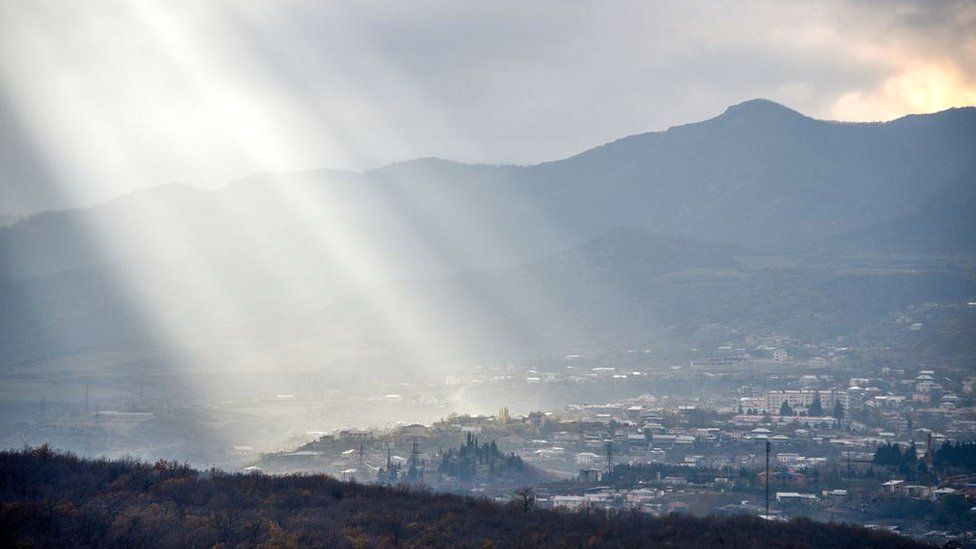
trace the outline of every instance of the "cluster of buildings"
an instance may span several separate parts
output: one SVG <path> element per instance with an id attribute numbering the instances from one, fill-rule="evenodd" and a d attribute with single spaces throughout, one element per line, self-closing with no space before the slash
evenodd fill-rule
<path id="1" fill-rule="evenodd" d="M 689 510 L 688 503 L 680 500 L 674 488 L 641 487 L 630 489 L 613 489 L 606 487 L 596 487 L 583 490 L 578 494 L 560 494 L 542 493 L 536 496 L 536 504 L 539 508 L 572 511 L 576 511 L 586 508 L 596 508 L 610 510 L 633 509 L 655 515 L 659 515 L 674 512 L 685 512 Z"/>
<path id="2" fill-rule="evenodd" d="M 569 510 L 581 508 L 638 509 L 645 512 L 760 513 L 762 488 L 769 481 L 773 514 L 809 515 L 825 520 L 835 517 L 864 522 L 870 515 L 854 511 L 868 497 L 914 498 L 935 502 L 952 495 L 976 496 L 976 478 L 961 476 L 948 481 L 912 480 L 874 462 L 875 451 L 883 444 L 915 449 L 921 461 L 942 443 L 976 441 L 973 378 L 925 367 L 911 370 L 893 367 L 850 368 L 840 359 L 848 349 L 839 346 L 820 356 L 804 356 L 823 349 L 788 348 L 788 340 L 755 341 L 769 355 L 757 360 L 730 348 L 690 364 L 643 370 L 632 365 L 595 365 L 578 357 L 567 357 L 562 365 L 471 374 L 483 389 L 529 387 L 529 391 L 562 391 L 565 395 L 640 394 L 601 402 L 572 402 L 556 409 L 515 414 L 504 409 L 493 415 L 453 415 L 426 425 L 412 424 L 371 431 L 343 429 L 320 436 L 297 452 L 265 457 L 261 466 L 273 472 L 320 471 L 367 481 L 392 463 L 402 468 L 412 459 L 427 482 L 435 478 L 439 456 L 469 435 L 494 442 L 503 453 L 514 453 L 541 475 L 536 483 L 538 506 Z M 622 464 L 666 467 L 667 474 L 629 486 L 609 485 L 604 475 Z M 508 497 L 511 486 L 463 486 L 470 493 Z M 473 381 L 457 378 L 452 387 Z M 770 471 L 765 471 L 768 444 Z"/>
<path id="3" fill-rule="evenodd" d="M 430 425 L 403 425 L 384 431 L 344 429 L 321 436 L 302 451 L 322 452 L 314 470 L 347 470 L 363 461 L 381 466 L 390 448 L 394 459 L 406 459 L 415 440 L 427 461 L 435 462 L 440 449 L 450 447 L 469 434 L 495 441 L 501 450 L 514 453 L 538 468 L 573 477 L 606 469 L 617 463 L 666 463 L 694 467 L 756 468 L 763 460 L 764 442 L 771 442 L 775 466 L 799 474 L 834 463 L 861 469 L 869 466 L 876 447 L 889 443 L 907 446 L 913 441 L 921 454 L 927 451 L 927 445 L 955 441 L 972 441 L 976 435 L 976 419 L 970 390 L 964 400 L 952 388 L 959 385 L 927 368 L 912 373 L 883 367 L 876 377 L 840 377 L 836 373 L 800 371 L 771 375 L 738 376 L 725 382 L 738 384 L 709 400 L 703 398 L 645 394 L 613 402 L 571 404 L 558 411 L 534 412 L 515 417 L 504 410 L 495 415 L 455 415 Z M 617 369 L 605 368 L 594 373 L 599 376 L 621 375 Z M 694 371 L 690 375 L 721 376 L 723 372 Z M 292 452 L 287 456 L 304 458 L 309 455 Z M 925 393 L 928 402 L 914 396 Z"/>

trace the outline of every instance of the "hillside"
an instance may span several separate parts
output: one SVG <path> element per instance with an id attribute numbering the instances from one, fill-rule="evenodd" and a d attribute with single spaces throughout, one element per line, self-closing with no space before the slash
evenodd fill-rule
<path id="1" fill-rule="evenodd" d="M 972 215 L 976 208 L 976 151 L 972 161 L 959 176 L 952 180 L 939 193 L 922 201 L 917 209 L 894 219 L 851 232 L 835 239 L 831 245 L 838 249 L 888 252 L 908 249 L 920 253 L 954 252 L 963 255 L 972 255 L 976 248 L 976 215 Z"/>
<path id="2" fill-rule="evenodd" d="M 41 276 L 104 264 L 85 236 L 119 239 L 104 246 L 123 258 L 153 256 L 146 248 L 150 220 L 178 224 L 186 235 L 204 240 L 202 250 L 221 253 L 243 245 L 260 263 L 266 253 L 261 240 L 297 245 L 307 253 L 316 251 L 307 217 L 330 216 L 325 227 L 341 221 L 362 244 L 396 258 L 387 274 L 395 278 L 510 265 L 583 242 L 620 226 L 739 245 L 790 252 L 906 216 L 925 216 L 932 231 L 970 217 L 965 209 L 931 211 L 931 203 L 971 202 L 975 183 L 976 107 L 906 117 L 885 123 L 843 123 L 815 120 L 770 101 L 755 100 L 734 106 L 710 120 L 620 139 L 569 158 L 532 166 L 469 165 L 437 159 L 419 159 L 361 173 L 326 170 L 256 175 L 210 193 L 174 185 L 141 191 L 87 210 L 67 210 L 36 215 L 0 231 L 1 278 Z M 498 258 L 487 259 L 485 251 L 498 251 Z M 911 251 L 911 240 L 901 246 Z"/>
<path id="3" fill-rule="evenodd" d="M 171 363 L 205 345 L 216 364 L 246 361 L 260 353 L 267 362 L 314 362 L 327 349 L 329 358 L 378 353 L 377 363 L 412 360 L 404 349 L 460 347 L 448 357 L 416 357 L 419 362 L 461 363 L 488 350 L 518 358 L 541 352 L 562 352 L 568 341 L 589 349 L 668 341 L 681 348 L 703 324 L 806 330 L 810 314 L 835 331 L 869 328 L 909 301 L 971 299 L 972 208 L 976 178 L 976 108 L 963 108 L 880 123 L 844 123 L 816 120 L 769 101 L 755 100 L 731 107 L 713 119 L 618 140 L 566 159 L 530 166 L 470 165 L 436 159 L 416 159 L 361 173 L 324 170 L 281 174 L 259 174 L 212 192 L 176 185 L 136 192 L 89 209 L 43 212 L 0 229 L 0 365 L 8 370 L 79 353 L 123 348 Z M 273 349 L 300 343 L 311 347 L 303 356 L 280 356 Z"/>
<path id="4" fill-rule="evenodd" d="M 684 360 L 689 347 L 715 348 L 739 333 L 785 331 L 809 341 L 825 341 L 842 335 L 859 345 L 886 341 L 896 331 L 890 316 L 904 308 L 926 302 L 963 304 L 976 292 L 970 264 L 941 261 L 883 260 L 853 256 L 817 254 L 771 257 L 748 250 L 621 227 L 578 246 L 513 269 L 471 272 L 439 280 L 396 284 L 377 291 L 402 296 L 409 302 L 425 303 L 426 310 L 447 328 L 431 337 L 485 354 L 503 357 L 568 353 L 597 353 L 610 349 L 661 347 L 664 356 Z M 366 309 L 372 293 L 352 302 L 321 309 L 315 317 L 342 318 L 342 311 Z M 933 327 L 940 326 L 943 319 L 932 319 Z M 976 352 L 970 345 L 964 352 Z"/>
<path id="5" fill-rule="evenodd" d="M 629 547 L 743 547 L 763 544 L 769 547 L 919 547 L 909 539 L 852 526 L 798 520 L 771 524 L 749 516 L 704 519 L 677 515 L 654 518 L 640 513 L 608 514 L 595 511 L 579 514 L 524 509 L 520 502 L 502 505 L 480 500 L 407 489 L 345 483 L 320 475 L 273 477 L 196 471 L 164 460 L 153 465 L 136 462 L 88 461 L 43 449 L 0 453 L 0 544 L 7 546 L 77 547 L 223 546 L 434 547 L 559 547 L 570 546 Z"/>

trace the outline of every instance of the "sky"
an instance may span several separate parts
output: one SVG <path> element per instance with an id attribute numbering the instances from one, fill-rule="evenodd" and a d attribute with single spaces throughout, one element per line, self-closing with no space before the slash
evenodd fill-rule
<path id="1" fill-rule="evenodd" d="M 530 164 L 564 157 L 621 137 L 714 117 L 730 105 L 758 97 L 772 99 L 816 118 L 856 121 L 888 120 L 905 115 L 976 104 L 976 1 L 844 1 L 806 2 L 745 0 L 737 2 L 576 1 L 568 0 L 461 2 L 398 0 L 390 2 L 110 0 L 86 2 L 0 0 L 0 215 L 23 214 L 49 208 L 89 204 L 146 187 L 178 181 L 211 188 L 255 172 L 329 168 L 361 170 L 416 157 L 435 156 L 469 162 Z"/>

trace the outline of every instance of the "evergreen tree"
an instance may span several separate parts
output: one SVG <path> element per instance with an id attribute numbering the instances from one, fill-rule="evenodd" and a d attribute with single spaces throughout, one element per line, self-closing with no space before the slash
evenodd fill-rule
<path id="1" fill-rule="evenodd" d="M 897 445 L 894 445 L 889 442 L 884 445 L 877 448 L 873 460 L 874 464 L 889 466 L 901 466 L 904 460 L 904 456 Z"/>
<path id="2" fill-rule="evenodd" d="M 908 465 L 913 466 L 917 463 L 917 450 L 916 445 L 914 441 L 912 441 L 909 447 L 905 451 L 904 456 L 904 460 Z"/>
<path id="3" fill-rule="evenodd" d="M 458 448 L 450 448 L 445 452 L 438 468 L 438 472 L 463 480 L 468 481 L 487 476 L 489 478 L 515 470 L 523 470 L 523 464 L 521 459 L 513 453 L 508 455 L 503 454 L 499 449 L 495 441 L 479 443 L 478 439 L 470 433 L 466 435 L 464 443 Z"/>
<path id="4" fill-rule="evenodd" d="M 833 409 L 832 416 L 839 421 L 843 420 L 845 416 L 845 412 L 844 408 L 839 399 L 835 401 L 834 407 Z"/>
<path id="5" fill-rule="evenodd" d="M 779 413 L 780 416 L 792 416 L 794 413 L 793 409 L 790 406 L 788 402 L 784 400 L 780 408 Z"/>
<path id="6" fill-rule="evenodd" d="M 811 404 L 808 408 L 807 412 L 808 416 L 812 416 L 819 417 L 823 415 L 824 411 L 823 412 L 822 402 L 819 394 L 817 394 Z"/>
<path id="7" fill-rule="evenodd" d="M 964 443 L 958 442 L 954 444 L 950 442 L 946 442 L 939 447 L 933 454 L 933 462 L 936 467 L 946 468 L 950 467 L 968 470 L 976 470 L 976 443 Z"/>

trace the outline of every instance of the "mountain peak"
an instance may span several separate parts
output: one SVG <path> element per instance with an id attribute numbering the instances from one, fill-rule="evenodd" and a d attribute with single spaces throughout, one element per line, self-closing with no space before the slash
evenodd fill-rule
<path id="1" fill-rule="evenodd" d="M 727 108 L 723 116 L 782 116 L 806 118 L 806 116 L 796 111 L 778 103 L 767 99 L 757 98 L 734 105 Z"/>

